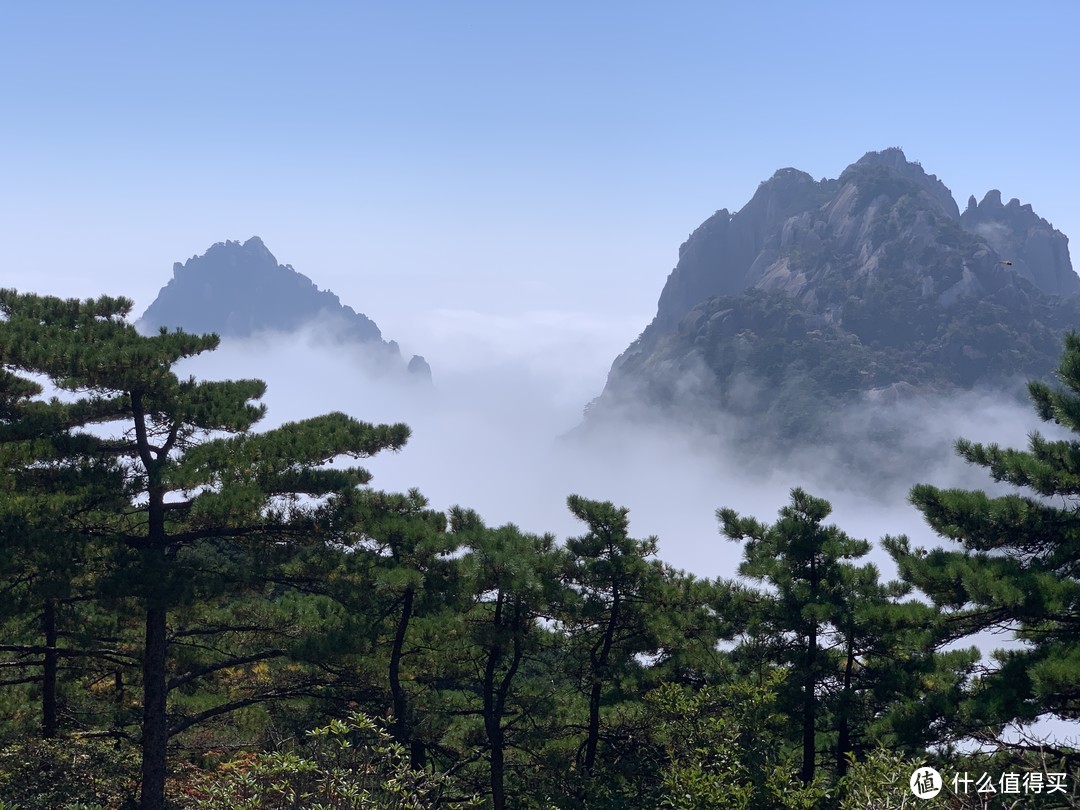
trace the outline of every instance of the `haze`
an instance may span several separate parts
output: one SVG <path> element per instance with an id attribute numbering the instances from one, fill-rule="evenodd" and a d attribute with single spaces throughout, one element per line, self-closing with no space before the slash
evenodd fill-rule
<path id="1" fill-rule="evenodd" d="M 751 461 L 737 455 L 724 438 L 741 428 L 734 421 L 717 436 L 667 423 L 614 422 L 586 440 L 564 436 L 581 422 L 581 403 L 592 395 L 597 374 L 602 377 L 610 347 L 602 337 L 579 327 L 552 331 L 541 348 L 519 334 L 537 325 L 494 324 L 495 334 L 485 339 L 464 329 L 432 336 L 435 389 L 410 381 L 401 384 L 367 375 L 360 350 L 343 351 L 312 333 L 224 341 L 221 349 L 190 361 L 178 370 L 212 380 L 242 374 L 268 381 L 266 427 L 336 409 L 373 422 L 405 421 L 414 431 L 407 447 L 398 455 L 380 455 L 362 463 L 376 475 L 372 486 L 399 491 L 417 487 L 440 509 L 456 504 L 476 508 L 490 524 L 512 522 L 530 531 L 572 535 L 582 530 L 565 508 L 566 495 L 575 493 L 629 507 L 634 536 L 658 535 L 663 560 L 702 576 L 733 576 L 742 550 L 719 536 L 713 511 L 723 505 L 771 521 L 796 485 L 833 501 L 835 522 L 851 534 L 875 540 L 883 534 L 906 534 L 927 544 L 940 545 L 906 501 L 906 490 L 917 481 L 990 489 L 993 482 L 980 470 L 969 468 L 953 456 L 951 446 L 957 436 L 1021 446 L 1032 429 L 1047 431 L 1027 404 L 978 393 L 950 399 L 925 399 L 903 405 L 892 415 L 920 432 L 916 445 L 932 464 L 895 455 L 877 460 L 881 474 L 870 479 L 838 462 L 830 448 L 812 447 L 783 459 L 765 453 Z M 853 406 L 841 418 L 850 424 L 850 442 L 863 444 L 866 455 L 882 452 L 863 428 L 870 408 Z M 875 553 L 874 560 L 890 571 L 887 557 Z"/>

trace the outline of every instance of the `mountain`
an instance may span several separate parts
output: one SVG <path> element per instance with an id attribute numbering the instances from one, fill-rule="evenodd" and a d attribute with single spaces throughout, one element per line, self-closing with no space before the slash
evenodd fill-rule
<path id="1" fill-rule="evenodd" d="M 290 333 L 308 327 L 317 327 L 321 335 L 336 342 L 363 346 L 371 359 L 384 368 L 404 370 L 415 377 L 430 380 L 430 368 L 421 356 L 414 356 L 406 366 L 395 341 L 386 342 L 374 321 L 340 302 L 338 296 L 327 290 L 319 290 L 312 281 L 289 265 L 281 265 L 259 237 L 254 236 L 245 242 L 230 241 L 215 243 L 205 253 L 173 266 L 173 276 L 140 318 L 137 326 L 144 331 L 178 327 L 196 333 L 214 332 L 225 338 L 243 338 L 262 333 Z"/>
<path id="2" fill-rule="evenodd" d="M 700 423 L 722 414 L 748 419 L 759 435 L 783 442 L 828 434 L 844 404 L 882 402 L 980 388 L 1015 391 L 1024 379 L 1047 376 L 1057 364 L 1064 330 L 1080 325 L 1080 279 L 1072 269 L 1066 237 L 1016 199 L 1004 205 L 996 190 L 961 213 L 948 187 L 896 148 L 867 154 L 835 179 L 820 180 L 788 167 L 761 184 L 752 199 L 735 214 L 722 209 L 704 222 L 680 248 L 678 262 L 661 293 L 656 317 L 613 364 L 603 394 L 586 408 L 586 426 L 600 423 L 615 413 L 659 413 Z"/>

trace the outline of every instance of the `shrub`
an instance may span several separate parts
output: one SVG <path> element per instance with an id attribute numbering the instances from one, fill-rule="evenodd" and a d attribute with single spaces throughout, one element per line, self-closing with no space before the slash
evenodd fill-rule
<path id="1" fill-rule="evenodd" d="M 66 738 L 26 740 L 0 750 L 0 808 L 16 808 L 24 810 L 127 810 L 136 806 L 139 758 L 130 746 L 101 740 L 76 738 Z"/>
<path id="2" fill-rule="evenodd" d="M 335 720 L 327 726 L 309 732 L 303 750 L 248 755 L 225 764 L 195 789 L 196 798 L 192 806 L 198 810 L 284 810 L 294 808 L 309 810 L 407 810 L 454 809 L 479 806 L 479 799 L 459 795 L 453 779 L 444 774 L 411 769 L 405 751 L 373 719 L 361 714 L 353 714 L 346 720 Z"/>

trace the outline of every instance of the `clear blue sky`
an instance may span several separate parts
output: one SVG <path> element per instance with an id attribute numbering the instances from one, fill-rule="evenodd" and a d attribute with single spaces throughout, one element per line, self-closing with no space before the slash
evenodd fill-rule
<path id="1" fill-rule="evenodd" d="M 621 346 L 643 328 L 685 236 L 717 208 L 741 208 L 761 181 L 785 165 L 833 178 L 866 151 L 898 145 L 951 187 L 960 204 L 992 187 L 1027 203 L 1072 237 L 1080 240 L 1080 107 L 1080 3 L 982 2 L 579 3 L 575 2 L 228 3 L 7 3 L 0 6 L 0 69 L 2 93 L 0 227 L 7 285 L 62 295 L 128 294 L 140 312 L 169 277 L 172 263 L 202 252 L 215 241 L 260 235 L 275 254 L 377 320 L 393 338 L 410 315 L 439 307 L 514 314 L 535 309 L 578 311 L 617 321 Z"/>

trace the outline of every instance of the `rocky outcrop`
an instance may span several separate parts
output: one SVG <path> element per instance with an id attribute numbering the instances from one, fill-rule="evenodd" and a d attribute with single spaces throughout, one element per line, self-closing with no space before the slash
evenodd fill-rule
<path id="1" fill-rule="evenodd" d="M 718 211 L 693 232 L 679 250 L 679 260 L 661 295 L 657 317 L 659 330 L 669 330 L 698 303 L 712 296 L 738 293 L 752 284 L 751 268 L 779 227 L 795 214 L 816 206 L 827 198 L 827 184 L 818 184 L 806 173 L 789 168 L 780 170 L 770 179 L 762 183 L 749 203 L 733 215 L 725 209 Z"/>
<path id="2" fill-rule="evenodd" d="M 414 355 L 410 360 L 407 367 L 407 371 L 418 379 L 425 381 L 430 382 L 432 378 L 432 374 L 430 366 L 422 356 L 418 355 Z"/>
<path id="3" fill-rule="evenodd" d="M 659 299 L 656 327 L 667 332 L 698 303 L 713 296 L 737 294 L 752 286 L 771 288 L 790 287 L 790 262 L 781 260 L 792 248 L 817 250 L 825 233 L 837 230 L 841 219 L 851 218 L 853 206 L 865 195 L 889 191 L 889 184 L 902 184 L 904 192 L 917 193 L 933 210 L 955 221 L 961 216 L 949 190 L 935 176 L 926 174 L 918 163 L 909 163 L 899 148 L 868 153 L 837 180 L 815 181 L 810 175 L 792 168 L 781 169 L 760 185 L 752 199 L 734 215 L 723 208 L 699 226 L 679 249 L 679 260 Z"/>
<path id="4" fill-rule="evenodd" d="M 1010 262 L 1014 271 L 1030 281 L 1042 291 L 1061 296 L 1070 295 L 1080 290 L 1080 281 L 1071 264 L 1067 237 L 1034 212 L 1030 204 L 1022 205 L 1016 197 L 1003 205 L 1000 191 L 990 190 L 978 205 L 972 196 L 960 219 L 964 228 L 987 242 L 1006 261 Z"/>
<path id="5" fill-rule="evenodd" d="M 341 343 L 364 346 L 370 356 L 390 368 L 405 369 L 396 342 L 384 342 L 380 330 L 373 320 L 341 302 L 338 296 L 328 290 L 321 290 L 307 277 L 288 265 L 281 265 L 257 235 L 244 242 L 227 241 L 214 244 L 205 253 L 173 265 L 173 276 L 140 318 L 137 325 L 142 331 L 154 331 L 160 328 L 179 328 L 196 333 L 216 333 L 225 338 L 242 338 L 264 333 L 291 333 L 304 328 L 313 328 L 323 337 Z M 422 358 L 414 357 L 407 369 L 418 377 L 430 380 L 430 369 Z"/>
<path id="6" fill-rule="evenodd" d="M 919 186 L 933 199 L 938 203 L 942 211 L 953 220 L 958 219 L 960 215 L 957 205 L 950 190 L 934 175 L 926 173 L 919 162 L 909 162 L 901 148 L 894 147 L 876 152 L 870 152 L 865 155 L 848 170 L 849 171 L 878 167 Z"/>

